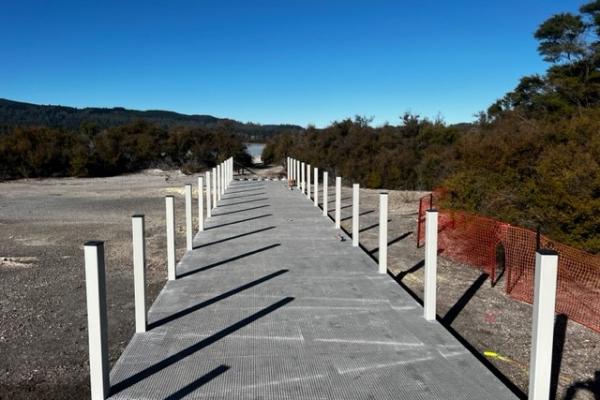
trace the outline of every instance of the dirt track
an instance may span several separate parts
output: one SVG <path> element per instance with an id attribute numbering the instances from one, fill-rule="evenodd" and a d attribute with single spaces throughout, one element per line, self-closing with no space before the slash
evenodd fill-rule
<path id="1" fill-rule="evenodd" d="M 133 333 L 133 288 L 131 260 L 130 216 L 135 213 L 146 214 L 148 262 L 149 304 L 166 280 L 166 254 L 164 234 L 164 195 L 178 193 L 176 205 L 179 257 L 183 252 L 183 185 L 196 180 L 174 172 L 149 171 L 144 173 L 112 178 L 23 180 L 0 184 L 0 399 L 42 398 L 47 399 L 88 399 L 88 364 L 82 243 L 91 239 L 106 240 L 106 246 L 110 360 L 114 363 Z M 479 351 L 493 350 L 503 358 L 490 358 L 491 362 L 518 386 L 526 390 L 531 307 L 506 298 L 501 284 L 492 289 L 476 269 L 447 263 L 442 258 L 439 269 L 438 314 Z M 416 249 L 414 234 L 418 193 L 390 192 L 389 239 L 395 242 L 389 247 L 390 267 L 399 280 L 418 296 L 422 294 L 421 250 Z M 593 378 L 594 371 L 600 371 L 600 336 L 577 324 L 568 321 L 561 367 L 561 393 L 570 386 Z M 377 191 L 363 190 L 361 194 L 361 242 L 369 252 L 377 246 Z M 578 390 L 575 399 L 594 399 L 590 391 Z M 351 190 L 345 188 L 343 206 L 348 206 Z M 350 216 L 350 208 L 344 208 L 342 217 Z M 600 383 L 596 382 L 596 389 L 600 393 Z M 350 219 L 343 222 L 349 227 Z"/>

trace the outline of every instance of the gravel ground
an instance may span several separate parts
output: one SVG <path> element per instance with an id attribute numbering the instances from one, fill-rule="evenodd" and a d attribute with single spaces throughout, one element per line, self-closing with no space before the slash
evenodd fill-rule
<path id="1" fill-rule="evenodd" d="M 105 240 L 107 275 L 110 361 L 114 363 L 134 332 L 133 285 L 131 259 L 130 215 L 137 213 L 146 214 L 148 266 L 148 303 L 152 302 L 166 279 L 166 250 L 164 234 L 164 195 L 176 194 L 177 233 L 178 257 L 184 253 L 183 185 L 196 180 L 178 173 L 153 170 L 120 177 L 86 179 L 70 178 L 0 182 L 0 399 L 89 399 L 87 335 L 83 262 L 83 243 L 90 239 Z M 438 314 L 453 331 L 479 352 L 493 351 L 500 355 L 487 360 L 518 388 L 526 391 L 529 354 L 531 306 L 509 299 L 504 293 L 503 282 L 492 288 L 476 269 L 447 262 L 442 258 L 439 265 Z M 573 399 L 600 399 L 600 335 L 570 321 L 564 323 L 560 320 L 558 333 L 565 337 L 560 359 L 559 398 L 563 398 L 567 388 L 575 389 Z M 415 247 L 417 200 L 421 193 L 392 191 L 390 195 L 389 250 L 390 268 L 397 280 L 419 298 L 422 294 L 422 250 Z M 377 191 L 361 190 L 361 244 L 376 257 L 378 213 Z M 351 189 L 343 188 L 343 218 L 350 216 Z M 261 169 L 259 175 L 267 175 L 281 170 Z M 343 223 L 349 230 L 351 221 L 347 219 Z"/>

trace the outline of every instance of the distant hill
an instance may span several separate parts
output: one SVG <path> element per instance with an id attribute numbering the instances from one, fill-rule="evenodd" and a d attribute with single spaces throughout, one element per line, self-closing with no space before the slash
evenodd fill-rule
<path id="1" fill-rule="evenodd" d="M 108 108 L 80 108 L 52 105 L 40 105 L 9 100 L 0 98 L 0 132 L 14 126 L 46 126 L 58 128 L 78 129 L 82 123 L 91 123 L 101 128 L 106 128 L 125 124 L 140 119 L 165 127 L 180 126 L 214 128 L 220 127 L 238 134 L 248 141 L 261 141 L 284 131 L 303 131 L 301 126 L 284 124 L 278 125 L 262 125 L 242 122 L 205 115 L 187 115 L 169 111 L 157 110 L 131 110 L 120 107 Z"/>

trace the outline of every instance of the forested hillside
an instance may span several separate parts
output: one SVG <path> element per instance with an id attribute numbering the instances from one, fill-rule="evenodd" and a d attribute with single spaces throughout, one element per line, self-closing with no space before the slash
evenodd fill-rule
<path id="1" fill-rule="evenodd" d="M 99 129 L 103 129 L 127 124 L 139 120 L 143 120 L 163 128 L 169 128 L 177 126 L 225 131 L 228 133 L 235 134 L 247 141 L 263 141 L 267 138 L 284 131 L 301 131 L 301 127 L 293 125 L 263 125 L 248 123 L 243 123 L 229 119 L 223 119 L 205 115 L 187 115 L 169 111 L 153 110 L 146 111 L 130 110 L 121 107 L 109 108 L 86 108 L 80 109 L 71 107 L 47 105 L 39 105 L 0 99 L 0 133 L 10 132 L 11 128 L 17 126 L 42 126 L 54 128 L 74 130 L 80 128 L 82 124 L 92 125 Z"/>
<path id="2" fill-rule="evenodd" d="M 282 161 L 288 155 L 305 160 L 316 166 L 327 168 L 371 188 L 410 189 L 447 189 L 446 206 L 490 216 L 531 228 L 541 225 L 542 231 L 552 238 L 592 252 L 600 252 L 600 103 L 600 0 L 583 5 L 577 14 L 563 13 L 552 17 L 541 24 L 535 35 L 539 43 L 539 53 L 550 65 L 546 74 L 523 77 L 515 89 L 489 107 L 473 125 L 450 126 L 441 121 L 432 121 L 408 114 L 402 117 L 399 125 L 371 126 L 369 119 L 359 117 L 338 122 L 322 130 L 308 129 L 303 135 L 281 135 L 270 140 L 263 153 L 264 161 Z"/>

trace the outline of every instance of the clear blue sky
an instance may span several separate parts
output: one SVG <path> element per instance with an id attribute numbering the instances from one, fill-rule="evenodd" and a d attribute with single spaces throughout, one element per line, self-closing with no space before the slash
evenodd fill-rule
<path id="1" fill-rule="evenodd" d="M 520 76 L 544 71 L 547 66 L 538 55 L 532 34 L 542 21 L 556 12 L 574 11 L 586 1 L 562 0 L 519 0 L 487 1 L 477 0 L 345 1 L 311 0 L 243 1 L 140 1 L 6 1 L 0 4 L 0 97 L 36 103 L 78 106 L 121 106 L 138 109 L 166 109 L 186 113 L 206 114 L 262 123 L 284 122 L 322 126 L 334 120 L 358 114 L 375 117 L 375 123 L 398 123 L 398 116 L 407 110 L 425 116 L 441 115 L 449 122 L 467 121 L 515 86 Z"/>

